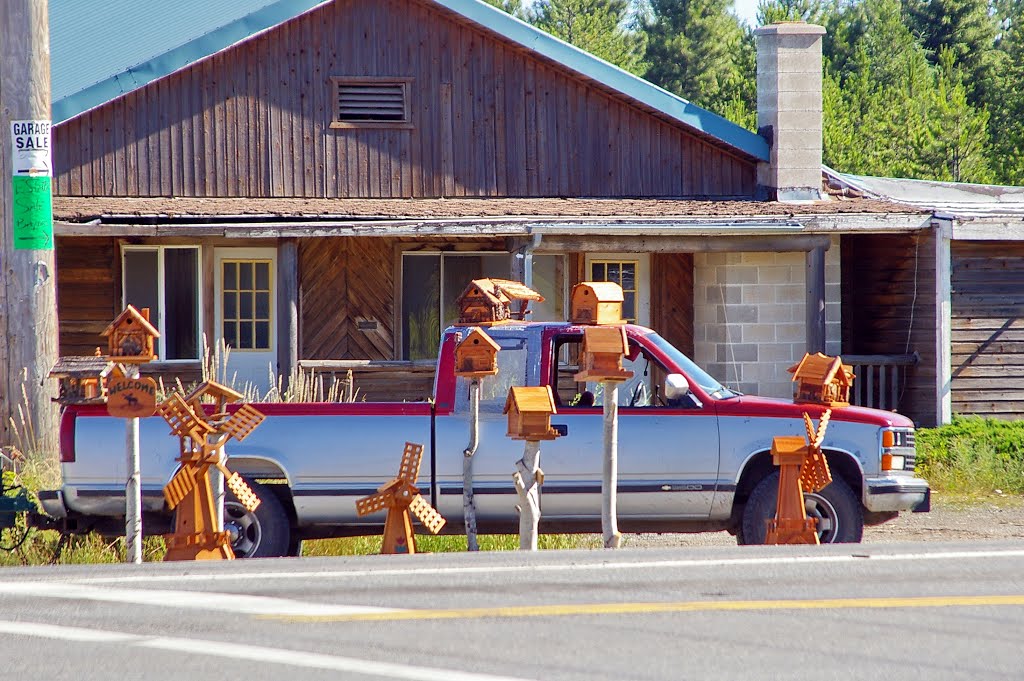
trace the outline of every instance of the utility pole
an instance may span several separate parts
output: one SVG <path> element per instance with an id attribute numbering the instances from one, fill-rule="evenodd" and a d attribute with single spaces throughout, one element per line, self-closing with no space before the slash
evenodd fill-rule
<path id="1" fill-rule="evenodd" d="M 42 455 L 57 452 L 58 415 L 47 376 L 57 357 L 56 279 L 52 216 L 50 128 L 50 60 L 47 0 L 3 0 L 0 4 L 0 214 L 3 234 L 0 243 L 0 268 L 3 274 L 0 290 L 0 423 L 0 444 L 19 444 Z"/>

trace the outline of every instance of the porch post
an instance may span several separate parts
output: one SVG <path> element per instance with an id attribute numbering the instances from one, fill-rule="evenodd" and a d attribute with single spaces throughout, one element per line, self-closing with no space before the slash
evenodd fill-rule
<path id="1" fill-rule="evenodd" d="M 825 301 L 825 247 L 817 246 L 806 252 L 806 270 L 805 274 L 806 288 L 806 351 L 810 353 L 820 352 L 824 353 L 826 336 Z"/>
<path id="2" fill-rule="evenodd" d="M 936 426 L 951 423 L 952 415 L 951 384 L 952 377 L 951 362 L 951 249 L 952 221 L 948 219 L 940 219 L 933 222 L 935 245 L 935 262 L 936 316 L 939 323 L 935 340 L 936 384 Z"/>
<path id="3" fill-rule="evenodd" d="M 298 357 L 298 295 L 299 285 L 298 262 L 298 239 L 290 238 L 281 240 L 278 247 L 277 270 L 278 293 L 277 298 L 278 315 L 277 330 L 277 372 L 283 378 L 285 390 L 292 371 L 297 367 Z"/>

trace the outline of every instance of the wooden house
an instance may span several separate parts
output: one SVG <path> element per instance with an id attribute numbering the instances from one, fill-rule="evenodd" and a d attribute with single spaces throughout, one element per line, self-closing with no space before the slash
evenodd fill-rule
<path id="1" fill-rule="evenodd" d="M 774 130 L 770 141 L 511 17 L 479 0 L 239 0 L 188 13 L 173 5 L 110 0 L 101 11 L 72 0 L 51 0 L 55 236 L 61 355 L 88 355 L 110 319 L 126 304 L 153 309 L 158 360 L 142 370 L 189 382 L 199 380 L 204 343 L 231 346 L 228 371 L 267 389 L 268 377 L 300 369 L 344 376 L 349 370 L 365 399 L 424 399 L 430 392 L 440 332 L 459 317 L 458 296 L 473 279 L 523 281 L 545 299 L 530 302 L 533 320 L 565 320 L 574 284 L 614 283 L 623 289 L 619 319 L 650 327 L 718 378 L 746 392 L 783 396 L 792 391 L 785 370 L 806 351 L 847 355 L 867 340 L 872 327 L 858 316 L 857 282 L 873 280 L 872 304 L 899 297 L 893 313 L 902 315 L 869 356 L 907 352 L 898 321 L 914 319 L 913 347 L 922 361 L 904 377 L 913 416 L 924 424 L 935 417 L 938 351 L 926 311 L 935 316 L 940 244 L 929 210 L 841 190 L 822 192 L 822 171 L 805 142 L 821 137 L 820 129 L 787 130 L 782 123 L 808 116 L 759 119 L 758 127 Z M 812 68 L 797 83 L 811 88 L 820 69 L 820 31 L 795 24 L 758 29 L 764 58 L 803 49 Z M 891 257 L 872 265 L 871 254 L 891 252 L 904 258 L 899 281 L 887 281 Z M 761 92 L 777 98 L 762 113 L 784 112 L 789 91 L 764 85 Z M 904 298 L 908 276 L 918 276 L 917 297 Z M 819 90 L 792 94 L 797 103 L 820 96 Z M 166 29 L 143 34 L 140 24 Z"/>
<path id="2" fill-rule="evenodd" d="M 577 283 L 572 289 L 570 321 L 580 324 L 624 324 L 622 310 L 624 299 L 624 293 L 621 285 L 613 282 L 588 282 Z"/>
<path id="3" fill-rule="evenodd" d="M 633 372 L 622 367 L 622 360 L 629 350 L 625 329 L 621 326 L 593 326 L 584 329 L 583 347 L 580 357 L 580 370 L 573 378 L 578 382 L 626 381 L 633 376 Z"/>
<path id="4" fill-rule="evenodd" d="M 467 335 L 460 341 L 455 350 L 455 374 L 460 377 L 473 379 L 496 375 L 498 371 L 497 358 L 500 347 L 490 336 L 479 327 L 469 329 Z"/>
<path id="5" fill-rule="evenodd" d="M 107 338 L 108 346 L 107 356 L 110 360 L 122 363 L 145 363 L 155 359 L 154 342 L 161 334 L 149 321 L 149 308 L 137 309 L 129 304 L 104 330 L 101 335 Z"/>
<path id="6" fill-rule="evenodd" d="M 559 436 L 557 431 L 551 427 L 550 418 L 556 411 L 553 395 L 550 386 L 521 387 L 513 386 L 509 390 L 503 412 L 508 416 L 508 429 L 507 436 L 513 439 L 533 441 L 552 440 Z"/>
<path id="7" fill-rule="evenodd" d="M 521 320 L 525 319 L 530 301 L 544 302 L 544 296 L 518 282 L 502 279 L 484 278 L 472 280 L 456 301 L 459 312 L 458 324 L 469 324 L 489 325 L 516 319 Z"/>
<path id="8" fill-rule="evenodd" d="M 795 399 L 799 402 L 807 402 L 832 406 L 848 406 L 850 390 L 855 377 L 850 366 L 843 364 L 840 357 L 831 357 L 818 353 L 813 354 L 807 353 L 801 361 L 788 369 L 793 375 L 792 380 L 797 384 Z"/>

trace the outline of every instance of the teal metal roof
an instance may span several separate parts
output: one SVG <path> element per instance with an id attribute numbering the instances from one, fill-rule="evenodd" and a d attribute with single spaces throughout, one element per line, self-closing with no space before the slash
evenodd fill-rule
<path id="1" fill-rule="evenodd" d="M 176 71 L 324 3 L 324 0 L 187 0 L 107 0 L 101 3 L 79 0 L 50 0 L 52 117 L 57 124 Z M 513 17 L 480 0 L 429 0 L 507 39 L 648 106 L 673 119 L 720 140 L 761 161 L 769 160 L 769 145 L 762 137 Z"/>

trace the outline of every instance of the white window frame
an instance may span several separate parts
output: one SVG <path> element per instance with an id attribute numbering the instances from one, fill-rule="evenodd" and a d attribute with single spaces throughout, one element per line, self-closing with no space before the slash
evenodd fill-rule
<path id="1" fill-rule="evenodd" d="M 636 263 L 635 281 L 636 291 L 635 301 L 636 309 L 636 318 L 634 323 L 641 326 L 650 327 L 651 290 L 652 286 L 650 279 L 650 255 L 645 253 L 588 253 L 585 259 L 586 277 L 590 278 L 592 271 L 592 265 L 596 263 Z"/>
<path id="2" fill-rule="evenodd" d="M 121 267 L 122 301 L 127 301 L 128 295 L 124 272 L 124 262 L 126 254 L 130 252 L 157 252 L 157 288 L 160 307 L 159 320 L 150 320 L 160 333 L 160 337 L 155 340 L 158 362 L 180 364 L 202 361 L 202 339 L 204 334 L 202 297 L 203 285 L 203 258 L 202 247 L 195 245 L 126 245 L 121 247 Z M 196 341 L 197 355 L 191 358 L 167 359 L 166 344 L 166 319 L 165 253 L 168 249 L 187 250 L 195 250 L 197 262 L 196 283 L 196 322 L 197 334 Z"/>

